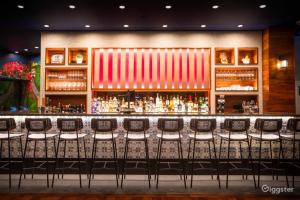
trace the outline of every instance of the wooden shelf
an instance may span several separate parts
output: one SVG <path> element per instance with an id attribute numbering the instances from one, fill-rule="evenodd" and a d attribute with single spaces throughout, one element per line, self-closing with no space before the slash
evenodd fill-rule
<path id="1" fill-rule="evenodd" d="M 257 65 L 258 63 L 258 48 L 238 48 L 238 64 L 241 65 Z"/>
<path id="2" fill-rule="evenodd" d="M 234 53 L 234 48 L 215 48 L 215 65 L 234 65 L 235 62 L 233 61 L 235 60 Z"/>
<path id="3" fill-rule="evenodd" d="M 87 96 L 85 95 L 75 95 L 77 96 L 69 95 L 54 95 L 50 94 L 52 95 L 45 95 L 45 101 L 49 101 L 44 103 L 48 104 L 50 106 L 58 106 L 59 102 L 60 103 L 64 105 L 68 105 L 69 104 L 74 105 L 78 105 L 82 104 L 86 106 L 87 100 Z"/>
<path id="4" fill-rule="evenodd" d="M 68 51 L 68 64 L 71 65 L 87 65 L 88 63 L 88 49 L 86 48 L 69 48 Z"/>
<path id="5" fill-rule="evenodd" d="M 45 63 L 47 65 L 65 65 L 65 48 L 46 48 Z"/>

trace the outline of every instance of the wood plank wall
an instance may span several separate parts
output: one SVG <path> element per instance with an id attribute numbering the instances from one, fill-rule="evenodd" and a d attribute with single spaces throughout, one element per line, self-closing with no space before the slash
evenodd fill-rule
<path id="1" fill-rule="evenodd" d="M 294 43 L 294 37 L 295 33 L 293 28 L 287 27 L 271 27 L 263 32 L 263 103 L 264 113 L 295 113 L 295 66 Z M 279 69 L 277 66 L 277 62 L 278 56 L 282 56 L 288 59 L 288 67 L 285 69 Z"/>

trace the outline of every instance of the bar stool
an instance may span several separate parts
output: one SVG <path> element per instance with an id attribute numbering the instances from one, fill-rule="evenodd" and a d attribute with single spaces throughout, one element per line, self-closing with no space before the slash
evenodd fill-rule
<path id="1" fill-rule="evenodd" d="M 7 141 L 8 145 L 8 161 L 9 179 L 9 188 L 11 188 L 11 178 L 12 168 L 11 157 L 12 159 L 11 152 L 11 144 L 12 140 L 16 140 L 19 139 L 19 141 L 21 157 L 23 157 L 22 146 L 22 136 L 25 134 L 20 133 L 16 133 L 12 131 L 16 128 L 16 124 L 14 119 L 12 118 L 0 118 L 0 139 L 1 143 L 0 150 L 0 157 L 2 161 L 2 154 L 3 142 L 6 141 Z"/>
<path id="2" fill-rule="evenodd" d="M 128 160 L 128 151 L 129 143 L 133 141 L 137 141 L 144 142 L 145 146 L 145 155 L 146 153 L 145 160 L 146 164 L 147 162 L 147 167 L 148 179 L 149 189 L 151 186 L 151 181 L 149 157 L 148 140 L 150 134 L 145 132 L 149 129 L 149 119 L 146 118 L 138 119 L 125 118 L 123 122 L 123 126 L 126 131 L 126 134 L 124 135 L 125 139 L 125 148 L 123 160 L 122 172 L 121 185 L 121 189 L 123 186 L 123 181 L 125 177 L 125 170 L 126 164 Z"/>
<path id="3" fill-rule="evenodd" d="M 62 170 L 62 174 L 64 174 L 64 167 L 65 157 L 67 142 L 71 142 L 76 141 L 77 151 L 78 166 L 80 187 L 82 187 L 81 173 L 81 168 L 80 147 L 80 140 L 83 140 L 84 147 L 84 151 L 85 159 L 87 158 L 86 152 L 85 137 L 88 135 L 84 133 L 80 133 L 83 128 L 83 123 L 81 118 L 58 118 L 57 121 L 57 127 L 59 131 L 58 144 L 57 143 L 56 158 L 56 163 L 53 175 L 52 184 L 52 188 L 54 185 L 55 175 L 58 168 L 58 164 L 59 160 L 58 158 L 59 150 L 59 146 L 61 142 L 64 142 L 63 163 Z"/>
<path id="4" fill-rule="evenodd" d="M 262 157 L 261 159 L 262 149 L 262 142 L 269 142 L 269 149 L 272 167 L 270 168 L 263 169 L 266 170 L 271 170 L 273 175 L 273 180 L 274 178 L 274 171 L 281 171 L 283 170 L 279 168 L 280 160 L 280 155 L 284 155 L 282 153 L 282 142 L 281 138 L 280 133 L 282 126 L 282 119 L 262 119 L 258 118 L 255 122 L 254 128 L 255 128 L 257 132 L 249 134 L 251 140 L 250 141 L 250 146 L 252 146 L 252 140 L 259 141 L 259 148 L 258 169 L 258 187 L 260 187 L 260 177 L 262 169 L 261 168 L 261 164 L 263 164 Z M 272 142 L 276 142 L 279 143 L 280 147 L 279 153 L 278 157 L 277 168 L 274 167 L 272 148 Z M 286 178 L 287 186 L 289 185 L 288 180 L 287 174 L 286 173 Z"/>
<path id="5" fill-rule="evenodd" d="M 188 160 L 189 163 L 190 159 L 191 143 L 193 140 L 193 150 L 192 157 L 191 162 L 192 160 L 191 173 L 191 181 L 190 185 L 192 189 L 194 172 L 195 152 L 196 143 L 202 142 L 206 142 L 208 144 L 210 161 L 212 164 L 213 162 L 215 167 L 211 168 L 206 168 L 202 167 L 198 169 L 201 170 L 213 170 L 217 172 L 217 177 L 219 188 L 221 188 L 219 173 L 219 167 L 218 158 L 216 154 L 215 140 L 214 135 L 214 131 L 216 128 L 216 119 L 191 119 L 190 124 L 190 129 L 195 132 L 194 133 L 190 133 L 189 136 Z M 213 145 L 214 161 L 212 160 L 210 144 L 211 142 Z"/>
<path id="6" fill-rule="evenodd" d="M 243 119 L 225 119 L 224 124 L 224 128 L 222 133 L 218 134 L 221 139 L 220 144 L 220 149 L 219 160 L 221 156 L 222 144 L 224 139 L 228 143 L 227 150 L 227 164 L 226 183 L 226 188 L 228 188 L 228 183 L 229 171 L 238 170 L 244 171 L 247 172 L 246 179 L 248 174 L 252 172 L 254 185 L 255 189 L 256 187 L 256 182 L 252 157 L 248 132 L 250 125 L 250 119 L 247 118 Z M 246 143 L 248 148 L 248 153 L 247 166 L 237 167 L 232 163 L 230 161 L 230 154 L 231 142 L 238 142 L 239 144 L 240 154 L 241 164 L 243 164 L 242 147 L 242 142 Z M 234 168 L 230 168 L 230 164 L 234 166 Z M 249 162 L 250 164 L 251 162 L 251 168 L 250 166 Z M 243 174 L 243 178 L 244 180 L 244 176 Z"/>
<path id="7" fill-rule="evenodd" d="M 117 187 L 118 187 L 118 160 L 116 143 L 116 139 L 119 135 L 113 132 L 117 129 L 117 120 L 115 119 L 97 119 L 93 118 L 91 121 L 91 127 L 94 132 L 93 137 L 92 157 L 90 169 L 89 178 L 89 189 L 90 187 L 91 180 L 92 174 L 93 169 L 94 171 L 94 164 L 96 159 L 97 147 L 98 142 L 108 141 L 112 143 L 113 155 L 114 163 L 115 167 L 115 171 Z"/>
<path id="8" fill-rule="evenodd" d="M 184 186 L 186 189 L 186 177 L 185 164 L 183 158 L 183 151 L 182 147 L 181 138 L 182 138 L 181 131 L 183 128 L 183 119 L 181 118 L 159 118 L 158 121 L 158 129 L 161 130 L 161 133 L 158 133 L 157 136 L 159 138 L 158 149 L 157 157 L 156 174 L 156 188 L 158 188 L 159 177 L 161 158 L 161 153 L 164 142 L 171 141 L 172 143 L 172 141 L 177 143 L 178 153 L 178 158 L 182 168 L 182 173 L 184 180 Z"/>
<path id="9" fill-rule="evenodd" d="M 24 151 L 23 162 L 23 166 L 25 163 L 28 144 L 29 142 L 34 141 L 33 163 L 33 165 L 35 164 L 36 154 L 36 150 L 37 142 L 44 142 L 44 148 L 46 163 L 47 183 L 47 187 L 49 187 L 49 170 L 48 149 L 48 142 L 49 140 L 53 140 L 54 150 L 56 149 L 55 144 L 55 138 L 57 135 L 57 133 L 54 133 L 49 131 L 52 127 L 51 120 L 48 118 L 26 118 L 25 121 L 25 125 L 27 130 L 27 134 Z M 24 172 L 25 168 L 23 167 L 19 180 L 19 186 L 20 188 L 22 175 Z M 34 166 L 30 167 L 32 170 L 32 179 L 34 174 L 35 168 L 39 168 L 37 167 Z"/>
<path id="10" fill-rule="evenodd" d="M 282 142 L 285 141 L 293 142 L 292 143 L 292 164 L 295 168 L 296 150 L 296 142 L 298 142 L 298 148 L 299 158 L 300 160 L 300 123 L 300 119 L 290 118 L 287 123 L 287 128 L 288 132 L 286 133 L 281 133 L 280 135 Z M 294 188 L 295 186 L 295 171 L 293 171 L 292 182 Z"/>

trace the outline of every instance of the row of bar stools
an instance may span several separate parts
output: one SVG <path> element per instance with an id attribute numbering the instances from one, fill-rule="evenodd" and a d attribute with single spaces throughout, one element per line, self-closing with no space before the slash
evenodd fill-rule
<path id="1" fill-rule="evenodd" d="M 223 130 L 224 130 L 222 133 L 218 134 L 221 139 L 220 143 L 220 147 L 219 158 L 220 160 L 222 149 L 222 145 L 223 141 L 227 141 L 228 144 L 227 149 L 227 163 L 226 184 L 226 188 L 228 188 L 228 181 L 229 171 L 232 170 L 241 170 L 245 171 L 249 173 L 252 172 L 253 176 L 254 187 L 256 187 L 256 181 L 255 177 L 253 164 L 252 159 L 251 148 L 248 135 L 248 131 L 250 126 L 250 119 L 225 119 L 224 124 Z M 237 142 L 239 143 L 240 151 L 240 156 L 241 162 L 243 161 L 242 152 L 242 142 L 246 143 L 248 148 L 248 152 L 247 167 L 245 168 L 237 168 L 239 167 L 230 168 L 230 154 L 231 142 Z M 243 177 L 244 179 L 244 174 Z"/>
<path id="2" fill-rule="evenodd" d="M 195 133 L 190 133 L 189 136 L 188 158 L 189 159 L 187 160 L 192 162 L 191 169 L 191 179 L 190 186 L 192 189 L 193 182 L 194 170 L 200 169 L 201 170 L 207 170 L 208 168 L 201 167 L 201 168 L 194 169 L 196 147 L 196 143 L 202 142 L 206 142 L 208 144 L 210 161 L 212 162 L 213 166 L 212 168 L 209 168 L 209 170 L 213 170 L 217 172 L 217 179 L 219 187 L 220 188 L 221 188 L 220 179 L 219 168 L 219 164 L 217 160 L 216 147 L 215 142 L 214 131 L 216 128 L 216 119 L 191 119 L 190 124 L 190 129 Z M 213 148 L 214 160 L 212 160 L 211 152 L 211 148 L 210 144 L 212 143 L 213 144 Z M 192 149 L 192 159 L 190 159 L 190 155 Z M 193 147 L 191 150 L 191 144 L 193 141 Z"/>
<path id="3" fill-rule="evenodd" d="M 11 142 L 14 140 L 19 140 L 20 150 L 21 157 L 23 157 L 22 146 L 22 138 L 20 138 L 24 135 L 21 133 L 14 133 L 13 130 L 16 129 L 16 124 L 14 119 L 12 118 L 1 118 L 0 121 L 0 140 L 1 144 L 0 149 L 0 159 L 2 159 L 3 142 L 6 141 L 7 141 L 8 145 L 8 161 L 9 179 L 9 188 L 11 188 L 11 179 L 12 167 L 11 158 L 12 160 L 11 151 Z"/>
<path id="4" fill-rule="evenodd" d="M 79 183 L 81 188 L 82 186 L 81 173 L 81 169 L 80 148 L 80 141 L 83 141 L 85 160 L 87 157 L 86 152 L 85 137 L 88 135 L 80 131 L 83 129 L 83 123 L 81 118 L 68 118 L 70 119 L 64 118 L 58 118 L 57 121 L 57 127 L 59 130 L 59 134 L 57 147 L 56 152 L 56 162 L 53 175 L 52 183 L 52 187 L 53 187 L 55 178 L 56 171 L 58 170 L 59 160 L 58 154 L 59 152 L 59 146 L 61 142 L 64 142 L 63 163 L 62 170 L 62 174 L 64 174 L 64 165 L 65 161 L 66 145 L 70 142 L 76 142 L 77 150 L 78 167 L 79 177 Z"/>
<path id="5" fill-rule="evenodd" d="M 92 155 L 90 168 L 89 179 L 89 188 L 90 188 L 92 176 L 92 173 L 94 169 L 94 163 L 96 162 L 97 144 L 100 142 L 108 141 L 112 143 L 113 155 L 115 168 L 116 182 L 118 188 L 118 181 L 119 175 L 117 150 L 116 143 L 116 139 L 119 135 L 113 131 L 117 129 L 117 120 L 115 119 L 95 119 L 95 118 L 91 120 L 91 127 L 94 132 L 93 136 L 93 140 Z"/>
<path id="6" fill-rule="evenodd" d="M 29 142 L 34 141 L 33 164 L 28 168 L 32 169 L 32 179 L 33 177 L 34 171 L 36 167 L 35 166 L 35 162 L 36 150 L 37 142 L 43 142 L 44 144 L 44 148 L 46 164 L 45 169 L 46 169 L 47 181 L 47 187 L 49 187 L 49 174 L 48 145 L 48 141 L 53 139 L 54 149 L 56 149 L 55 144 L 55 138 L 57 134 L 55 133 L 48 133 L 48 132 L 52 127 L 51 120 L 48 118 L 26 118 L 25 120 L 25 124 L 27 131 L 27 133 L 25 145 L 23 159 L 23 163 L 22 172 L 20 173 L 19 182 L 19 188 L 21 185 L 22 175 L 24 174 L 25 166 L 24 168 L 28 144 Z"/>

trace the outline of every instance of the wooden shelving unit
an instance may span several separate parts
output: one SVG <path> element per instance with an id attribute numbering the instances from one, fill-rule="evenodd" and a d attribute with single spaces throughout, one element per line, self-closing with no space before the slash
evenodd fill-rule
<path id="1" fill-rule="evenodd" d="M 233 61 L 235 60 L 234 53 L 234 48 L 215 48 L 215 65 L 234 65 L 235 62 Z"/>
<path id="2" fill-rule="evenodd" d="M 71 65 L 87 65 L 88 63 L 88 49 L 86 48 L 69 48 L 68 51 L 68 64 Z"/>
<path id="3" fill-rule="evenodd" d="M 65 65 L 65 48 L 46 48 L 45 63 L 47 65 Z"/>
<path id="4" fill-rule="evenodd" d="M 238 48 L 238 64 L 241 65 L 257 65 L 258 63 L 258 48 L 250 48 L 246 47 L 248 48 Z"/>

